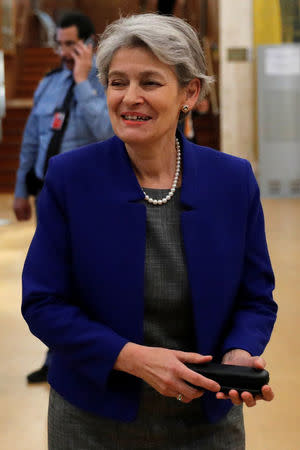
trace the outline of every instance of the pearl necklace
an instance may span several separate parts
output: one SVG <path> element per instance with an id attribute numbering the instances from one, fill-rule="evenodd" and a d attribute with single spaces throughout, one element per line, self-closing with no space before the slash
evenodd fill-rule
<path id="1" fill-rule="evenodd" d="M 179 177 L 181 168 L 181 152 L 179 140 L 176 137 L 176 141 L 175 143 L 177 154 L 176 169 L 174 179 L 170 190 L 168 194 L 163 198 L 158 200 L 152 198 L 147 195 L 143 189 L 142 190 L 145 196 L 144 198 L 147 202 L 152 204 L 155 205 L 161 205 L 166 203 L 171 199 L 175 192 Z"/>

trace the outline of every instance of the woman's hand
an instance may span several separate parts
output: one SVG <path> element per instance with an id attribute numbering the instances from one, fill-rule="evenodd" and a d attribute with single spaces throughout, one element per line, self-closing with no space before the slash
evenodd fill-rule
<path id="1" fill-rule="evenodd" d="M 248 392 L 243 392 L 240 396 L 237 391 L 233 389 L 229 391 L 228 395 L 223 394 L 222 392 L 218 392 L 215 396 L 219 399 L 231 399 L 234 405 L 239 405 L 244 402 L 248 407 L 252 407 L 256 405 L 256 401 L 259 400 L 271 401 L 274 397 L 274 393 L 269 385 L 262 386 L 262 395 L 258 395 L 254 396 Z M 251 356 L 249 352 L 239 349 L 234 349 L 225 354 L 223 358 L 222 363 L 236 365 L 247 366 L 259 369 L 265 369 L 266 363 L 262 357 L 255 356 Z"/>
<path id="2" fill-rule="evenodd" d="M 115 363 L 114 369 L 124 371 L 142 379 L 163 395 L 176 398 L 180 395 L 182 396 L 182 402 L 187 403 L 203 395 L 203 391 L 190 387 L 185 381 L 189 382 L 204 389 L 216 392 L 220 389 L 219 384 L 187 368 L 184 363 L 194 363 L 199 364 L 208 362 L 213 358 L 210 356 L 203 356 L 199 354 L 146 346 L 128 343 L 122 349 Z"/>

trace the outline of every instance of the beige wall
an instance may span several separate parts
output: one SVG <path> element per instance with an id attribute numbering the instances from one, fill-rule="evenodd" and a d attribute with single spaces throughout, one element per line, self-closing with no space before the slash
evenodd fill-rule
<path id="1" fill-rule="evenodd" d="M 251 163 L 255 162 L 254 153 L 255 144 L 254 113 L 254 99 L 255 93 L 253 71 L 253 61 L 248 61 L 236 62 L 228 61 L 228 49 L 236 47 L 245 47 L 252 50 L 253 46 L 253 19 L 252 0 L 219 0 L 220 74 L 219 73 L 220 89 L 221 121 L 221 148 L 224 152 L 249 159 Z"/>

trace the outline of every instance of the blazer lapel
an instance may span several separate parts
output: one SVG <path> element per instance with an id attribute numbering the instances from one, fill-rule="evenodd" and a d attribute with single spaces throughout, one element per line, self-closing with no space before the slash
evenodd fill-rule
<path id="1" fill-rule="evenodd" d="M 115 299 L 119 309 L 117 317 L 118 325 L 121 334 L 138 343 L 143 343 L 144 295 L 144 271 L 146 236 L 146 206 L 140 201 L 145 197 L 135 175 L 123 142 L 114 137 L 113 163 L 114 171 L 114 185 L 111 195 L 111 202 L 109 216 L 111 220 L 110 227 L 115 227 L 115 232 L 113 232 L 115 253 L 114 258 L 116 262 L 116 272 L 118 276 L 118 284 L 115 288 L 116 295 Z M 120 290 L 121 296 L 125 301 L 120 301 Z"/>
<path id="2" fill-rule="evenodd" d="M 195 329 L 198 347 L 198 351 L 204 354 L 211 353 L 217 339 L 216 333 L 219 328 L 218 323 L 218 314 L 216 310 L 221 280 L 217 278 L 222 271 L 222 266 L 223 259 L 216 244 L 216 240 L 221 240 L 222 234 L 221 225 L 217 223 L 218 214 L 213 200 L 218 197 L 214 186 L 216 182 L 212 179 L 213 175 L 207 164 L 204 150 L 203 155 L 200 154 L 201 150 L 183 138 L 183 176 L 181 198 L 184 210 L 181 215 L 182 232 L 194 312 Z"/>
<path id="3" fill-rule="evenodd" d="M 81 269 L 80 277 L 85 277 L 85 281 L 82 285 L 93 291 L 93 295 L 86 294 L 87 301 L 94 301 L 100 312 L 101 321 L 108 324 L 120 335 L 135 342 L 142 343 L 143 338 L 144 292 L 144 272 L 146 225 L 146 209 L 143 203 L 143 193 L 134 174 L 124 144 L 115 137 L 95 147 L 94 157 L 88 170 L 82 170 L 90 175 L 85 177 L 81 184 L 76 197 L 77 209 L 80 213 L 80 218 L 72 221 L 77 228 L 75 236 L 81 236 L 75 247 L 77 252 L 78 265 Z M 81 261 L 88 260 L 91 264 L 83 272 Z"/>

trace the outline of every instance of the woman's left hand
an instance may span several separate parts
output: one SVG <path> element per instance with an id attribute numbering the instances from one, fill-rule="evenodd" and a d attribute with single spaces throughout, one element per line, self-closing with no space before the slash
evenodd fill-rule
<path id="1" fill-rule="evenodd" d="M 216 397 L 219 399 L 230 399 L 234 405 L 239 405 L 245 403 L 249 407 L 255 406 L 257 401 L 260 400 L 271 401 L 274 397 L 274 393 L 269 385 L 264 385 L 262 388 L 262 394 L 254 396 L 250 393 L 245 391 L 240 395 L 237 391 L 233 389 L 229 391 L 228 395 L 221 392 L 216 393 Z M 234 349 L 225 354 L 222 361 L 223 364 L 228 364 L 246 366 L 253 367 L 259 369 L 265 369 L 266 363 L 262 357 L 255 356 L 251 356 L 247 351 L 239 349 Z"/>

